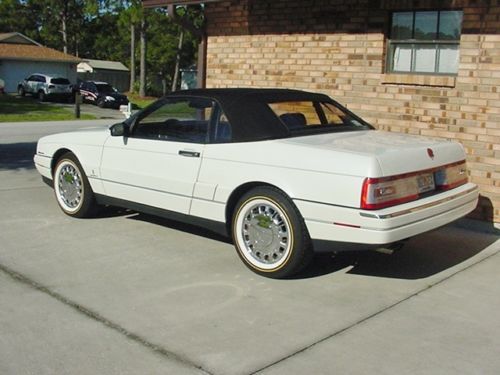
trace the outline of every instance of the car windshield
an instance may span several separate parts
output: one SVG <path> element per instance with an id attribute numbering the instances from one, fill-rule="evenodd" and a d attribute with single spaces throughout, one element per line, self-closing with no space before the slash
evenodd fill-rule
<path id="1" fill-rule="evenodd" d="M 116 92 L 116 88 L 115 90 L 111 85 L 107 84 L 96 84 L 96 85 L 98 92 L 103 93 L 112 93 Z"/>
<path id="2" fill-rule="evenodd" d="M 69 85 L 70 83 L 68 79 L 64 78 L 52 78 L 50 82 L 50 83 L 54 84 Z"/>
<path id="3" fill-rule="evenodd" d="M 371 126 L 358 117 L 337 105 L 329 102 L 307 101 L 282 101 L 278 102 L 267 103 L 269 107 L 279 119 L 288 129 L 292 135 L 303 135 L 320 132 L 344 131 L 355 130 L 364 130 L 371 129 Z"/>

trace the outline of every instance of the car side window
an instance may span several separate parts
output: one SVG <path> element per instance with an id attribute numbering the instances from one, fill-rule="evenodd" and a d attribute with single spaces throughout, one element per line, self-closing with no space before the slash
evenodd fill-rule
<path id="1" fill-rule="evenodd" d="M 208 140 L 209 123 L 212 117 L 213 111 L 215 106 L 212 100 L 205 98 L 196 98 L 171 98 L 158 102 L 141 116 L 137 120 L 133 127 L 131 137 L 171 141 L 197 143 L 206 143 Z"/>

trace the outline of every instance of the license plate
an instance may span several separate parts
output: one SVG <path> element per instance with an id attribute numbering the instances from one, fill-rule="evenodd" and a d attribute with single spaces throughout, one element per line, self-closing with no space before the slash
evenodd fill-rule
<path id="1" fill-rule="evenodd" d="M 417 178 L 419 193 L 422 193 L 434 190 L 435 186 L 434 177 L 432 173 L 428 173 L 430 174 L 424 174 L 417 177 Z"/>

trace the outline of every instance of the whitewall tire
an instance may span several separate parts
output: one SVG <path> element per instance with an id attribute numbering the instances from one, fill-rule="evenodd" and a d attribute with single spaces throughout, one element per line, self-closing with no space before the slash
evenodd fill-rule
<path id="1" fill-rule="evenodd" d="M 282 192 L 275 188 L 266 186 L 253 189 L 244 195 L 239 201 L 234 212 L 232 223 L 232 235 L 235 246 L 240 257 L 247 266 L 256 273 L 273 278 L 281 278 L 294 275 L 308 264 L 312 255 L 312 247 L 308 232 L 303 219 L 292 201 Z"/>
<path id="2" fill-rule="evenodd" d="M 58 160 L 54 173 L 53 179 L 55 195 L 60 208 L 68 215 L 81 218 L 91 216 L 95 212 L 96 206 L 94 195 L 84 171 L 74 154 L 68 152 Z"/>

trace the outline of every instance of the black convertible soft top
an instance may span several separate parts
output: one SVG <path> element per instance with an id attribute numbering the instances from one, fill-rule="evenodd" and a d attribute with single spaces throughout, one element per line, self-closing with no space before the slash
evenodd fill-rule
<path id="1" fill-rule="evenodd" d="M 232 130 L 232 142 L 237 142 L 254 141 L 268 139 L 283 138 L 289 136 L 290 132 L 287 127 L 283 124 L 267 104 L 271 103 L 287 101 L 306 101 L 336 103 L 326 95 L 296 90 L 284 89 L 265 89 L 243 88 L 225 88 L 223 89 L 198 89 L 179 91 L 166 96 L 165 98 L 186 97 L 199 97 L 212 99 L 218 102 L 230 122 Z"/>
<path id="2" fill-rule="evenodd" d="M 373 127 L 326 95 L 298 90 L 284 89 L 238 88 L 222 88 L 218 89 L 198 89 L 178 91 L 165 96 L 125 121 L 133 125 L 137 120 L 156 110 L 170 100 L 187 98 L 192 99 L 206 99 L 217 102 L 226 116 L 231 127 L 231 142 L 244 142 L 283 138 L 315 134 L 322 132 L 364 130 L 373 129 Z M 293 120 L 290 124 L 290 118 L 298 119 L 296 115 L 304 117 L 302 113 L 286 113 L 278 117 L 269 104 L 282 102 L 313 102 L 316 109 L 316 103 L 330 103 L 346 114 L 343 126 L 321 126 L 307 127 L 307 131 L 299 123 L 299 130 Z M 283 120 L 283 115 L 290 115 L 286 126 Z"/>

